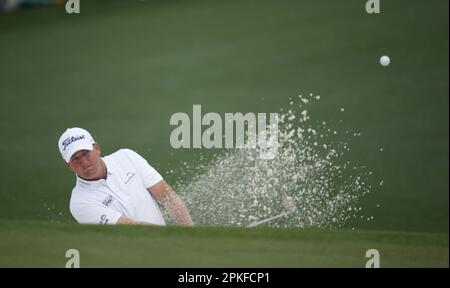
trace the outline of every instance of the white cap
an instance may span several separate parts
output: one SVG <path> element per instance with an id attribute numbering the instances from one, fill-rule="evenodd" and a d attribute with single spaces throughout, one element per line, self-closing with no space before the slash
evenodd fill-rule
<path id="1" fill-rule="evenodd" d="M 93 138 L 89 132 L 81 128 L 75 127 L 73 128 L 68 128 L 61 136 L 58 142 L 59 150 L 61 154 L 63 159 L 68 163 L 73 155 L 78 151 L 83 150 L 93 150 L 93 145 L 95 142 Z"/>

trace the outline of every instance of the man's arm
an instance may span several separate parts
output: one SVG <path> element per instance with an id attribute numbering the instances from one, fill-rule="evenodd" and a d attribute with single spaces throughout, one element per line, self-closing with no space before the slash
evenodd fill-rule
<path id="1" fill-rule="evenodd" d="M 161 181 L 147 189 L 153 196 L 157 201 L 164 205 L 164 206 L 168 211 L 171 216 L 175 221 L 178 225 L 189 226 L 193 226 L 193 222 L 190 215 L 188 210 L 185 205 L 182 199 L 177 195 L 166 181 L 162 180 Z"/>

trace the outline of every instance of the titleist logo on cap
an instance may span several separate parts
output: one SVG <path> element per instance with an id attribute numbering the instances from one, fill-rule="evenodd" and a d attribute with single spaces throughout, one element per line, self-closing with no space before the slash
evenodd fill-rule
<path id="1" fill-rule="evenodd" d="M 85 135 L 81 135 L 79 136 L 75 136 L 75 137 L 73 136 L 66 139 L 62 142 L 63 147 L 64 146 L 63 150 L 64 150 L 68 147 L 67 146 L 74 142 L 85 138 Z"/>

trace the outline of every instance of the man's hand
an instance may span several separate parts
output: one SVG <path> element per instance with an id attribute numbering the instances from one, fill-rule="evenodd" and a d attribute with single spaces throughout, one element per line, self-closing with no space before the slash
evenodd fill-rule
<path id="1" fill-rule="evenodd" d="M 190 214 L 183 201 L 164 180 L 162 180 L 151 187 L 147 189 L 153 196 L 157 201 L 164 205 L 164 206 L 168 211 L 171 216 L 175 221 L 179 225 L 189 226 L 193 226 L 193 223 Z"/>
<path id="2" fill-rule="evenodd" d="M 148 222 L 142 221 L 134 221 L 127 217 L 122 215 L 118 220 L 116 224 L 123 224 L 140 225 L 155 225 L 153 224 Z"/>

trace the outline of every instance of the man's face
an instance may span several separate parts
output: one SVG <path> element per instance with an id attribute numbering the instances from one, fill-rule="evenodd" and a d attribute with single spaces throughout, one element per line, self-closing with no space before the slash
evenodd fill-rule
<path id="1" fill-rule="evenodd" d="M 72 171 L 82 178 L 89 180 L 98 179 L 102 177 L 103 165 L 101 157 L 100 148 L 98 144 L 93 144 L 93 150 L 81 150 L 76 152 L 71 158 L 71 160 L 67 164 L 70 170 Z"/>

